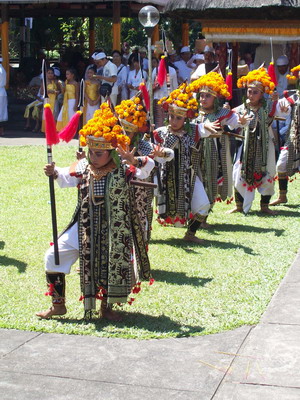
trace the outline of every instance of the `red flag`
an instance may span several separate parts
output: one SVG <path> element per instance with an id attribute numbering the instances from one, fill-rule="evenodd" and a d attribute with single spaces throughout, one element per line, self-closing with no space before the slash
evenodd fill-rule
<path id="1" fill-rule="evenodd" d="M 150 109 L 150 99 L 148 91 L 144 82 L 142 82 L 139 87 L 139 89 L 142 93 L 145 105 L 145 106 L 148 112 Z"/>
<path id="2" fill-rule="evenodd" d="M 274 62 L 270 62 L 268 69 L 268 73 L 271 78 L 272 82 L 277 86 L 277 79 L 275 69 Z"/>
<path id="3" fill-rule="evenodd" d="M 162 56 L 159 64 L 157 77 L 157 81 L 160 86 L 164 86 L 163 85 L 165 82 L 167 77 L 167 73 L 166 62 L 165 56 Z"/>
<path id="4" fill-rule="evenodd" d="M 233 89 L 232 74 L 230 71 L 226 77 L 226 83 L 228 87 L 228 92 L 229 90 L 230 95 L 227 99 L 227 100 L 231 100 L 232 98 Z"/>
<path id="5" fill-rule="evenodd" d="M 46 139 L 47 145 L 53 145 L 59 143 L 59 138 L 56 129 L 56 125 L 51 108 L 50 104 L 48 103 L 44 105 L 44 109 L 45 129 Z"/>
<path id="6" fill-rule="evenodd" d="M 68 142 L 73 139 L 77 131 L 80 118 L 80 117 L 82 113 L 81 111 L 77 111 L 72 117 L 67 125 L 60 131 L 58 135 L 60 139 L 66 142 Z"/>

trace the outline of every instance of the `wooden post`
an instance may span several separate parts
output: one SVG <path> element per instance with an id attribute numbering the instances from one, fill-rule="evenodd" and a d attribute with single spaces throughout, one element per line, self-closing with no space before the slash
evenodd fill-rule
<path id="1" fill-rule="evenodd" d="M 188 46 L 189 44 L 189 23 L 187 22 L 183 22 L 182 25 L 182 46 Z"/>
<path id="2" fill-rule="evenodd" d="M 95 51 L 95 19 L 92 15 L 90 18 L 89 16 L 89 56 L 91 56 Z"/>
<path id="3" fill-rule="evenodd" d="M 25 55 L 25 43 L 26 39 L 25 24 L 25 18 L 20 18 L 20 60 L 22 60 Z"/>
<path id="4" fill-rule="evenodd" d="M 113 4 L 113 50 L 121 50 L 121 32 L 120 5 L 120 1 L 114 1 Z"/>
<path id="5" fill-rule="evenodd" d="M 219 63 L 220 69 L 224 78 L 226 76 L 226 72 L 227 54 L 227 43 L 222 43 L 224 42 L 220 43 L 220 48 L 219 46 L 220 51 L 219 58 Z"/>
<path id="6" fill-rule="evenodd" d="M 6 4 L 2 4 L 1 7 L 1 17 L 2 21 L 1 26 L 1 49 L 3 61 L 2 64 L 6 72 L 6 88 L 8 88 L 9 82 L 9 29 L 9 24 L 8 9 L 8 5 Z"/>
<path id="7" fill-rule="evenodd" d="M 290 60 L 290 62 L 289 67 L 292 68 L 298 65 L 299 65 L 299 53 L 298 44 L 297 42 L 293 42 L 291 45 Z"/>
<path id="8" fill-rule="evenodd" d="M 160 40 L 159 29 L 159 25 L 157 24 L 154 28 L 152 35 L 151 41 L 153 46 L 156 42 Z"/>

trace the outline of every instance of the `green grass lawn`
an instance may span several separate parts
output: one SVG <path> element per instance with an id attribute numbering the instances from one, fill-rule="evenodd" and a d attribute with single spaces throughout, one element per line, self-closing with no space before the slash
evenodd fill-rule
<path id="1" fill-rule="evenodd" d="M 263 216 L 257 212 L 259 208 L 259 196 L 255 201 L 253 209 L 248 216 L 237 214 L 228 215 L 224 212 L 232 207 L 217 203 L 208 222 L 214 225 L 212 230 L 199 232 L 198 236 L 205 239 L 205 245 L 188 245 L 181 240 L 185 229 L 161 227 L 154 221 L 152 239 L 149 251 L 155 283 L 151 286 L 143 282 L 142 289 L 133 305 L 124 307 L 125 317 L 123 322 L 113 324 L 95 319 L 90 322 L 83 322 L 83 305 L 78 300 L 80 295 L 79 278 L 74 266 L 71 273 L 67 278 L 67 299 L 68 315 L 47 321 L 36 318 L 35 312 L 48 307 L 50 300 L 43 294 L 46 290 L 43 261 L 44 253 L 52 240 L 48 182 L 42 170 L 46 160 L 46 149 L 41 146 L 0 147 L 2 187 L 0 197 L 0 327 L 48 332 L 145 339 L 209 334 L 231 329 L 247 324 L 257 323 L 294 258 L 299 246 L 300 209 L 299 204 L 300 178 L 289 185 L 288 206 L 277 207 L 279 214 L 275 217 Z M 77 198 L 76 189 L 60 189 L 56 185 L 56 196 L 59 232 L 66 226 L 73 212 Z M 58 166 L 66 166 L 74 161 L 76 148 L 68 146 L 60 146 L 53 149 L 55 160 Z"/>

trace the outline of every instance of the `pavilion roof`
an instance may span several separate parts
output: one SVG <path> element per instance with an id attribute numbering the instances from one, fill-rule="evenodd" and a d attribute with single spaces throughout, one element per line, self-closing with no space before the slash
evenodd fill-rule
<path id="1" fill-rule="evenodd" d="M 174 16 L 193 19 L 209 19 L 213 18 L 230 19 L 237 19 L 241 18 L 248 19 L 296 19 L 300 17 L 300 0 L 262 0 L 262 2 L 255 0 L 172 0 L 168 0 L 164 10 L 168 14 Z"/>

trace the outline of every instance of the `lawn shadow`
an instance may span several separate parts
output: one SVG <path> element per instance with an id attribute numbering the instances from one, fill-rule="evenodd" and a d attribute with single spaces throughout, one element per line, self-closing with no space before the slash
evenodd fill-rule
<path id="1" fill-rule="evenodd" d="M 190 277 L 188 277 L 185 273 L 181 272 L 168 271 L 164 270 L 159 270 L 153 269 L 152 272 L 153 272 L 153 276 L 156 281 L 165 282 L 178 285 L 204 286 L 209 282 L 213 280 L 213 278 Z"/>
<path id="2" fill-rule="evenodd" d="M 228 232 L 228 231 L 232 232 L 236 232 L 263 233 L 274 232 L 276 236 L 280 236 L 284 234 L 285 230 L 283 229 L 266 228 L 260 227 L 256 227 L 251 225 L 233 224 L 213 224 L 211 228 L 206 231 L 214 233 L 214 231 Z"/>
<path id="3" fill-rule="evenodd" d="M 291 211 L 283 209 L 275 209 L 274 207 L 274 211 L 276 212 L 276 215 L 271 215 L 264 213 L 262 213 L 258 211 L 251 213 L 252 215 L 256 215 L 263 218 L 276 218 L 276 216 L 293 217 L 299 217 L 300 215 L 300 211 Z M 273 211 L 273 208 L 272 209 Z"/>
<path id="4" fill-rule="evenodd" d="M 179 247 L 188 252 L 198 253 L 193 250 L 193 248 L 201 248 L 205 249 L 208 247 L 214 247 L 222 249 L 235 249 L 239 248 L 243 249 L 245 253 L 253 255 L 257 255 L 257 253 L 254 253 L 252 248 L 238 244 L 213 240 L 209 240 L 205 239 L 202 244 L 190 243 L 185 242 L 181 239 L 174 238 L 172 239 L 155 239 L 151 240 L 151 243 L 156 244 L 164 244 L 169 245 L 175 247 Z"/>
<path id="5" fill-rule="evenodd" d="M 5 242 L 4 241 L 0 241 L 0 250 L 4 249 L 5 245 Z"/>
<path id="6" fill-rule="evenodd" d="M 21 261 L 17 260 L 16 259 L 4 256 L 0 256 L 0 265 L 5 266 L 13 265 L 13 266 L 17 267 L 20 273 L 24 273 L 26 269 L 27 265 L 27 264 Z"/>
<path id="7" fill-rule="evenodd" d="M 63 318 L 59 319 L 59 323 L 74 323 L 77 325 L 82 325 L 93 324 L 96 331 L 101 331 L 108 326 L 116 326 L 116 334 L 120 335 L 120 328 L 135 328 L 146 332 L 160 334 L 158 333 L 164 334 L 172 332 L 173 333 L 172 337 L 186 337 L 196 333 L 202 332 L 205 328 L 200 326 L 196 326 L 181 324 L 179 324 L 167 316 L 164 315 L 154 316 L 137 312 L 129 313 L 131 312 L 122 312 L 123 321 L 119 322 L 113 322 L 101 319 L 81 320 L 69 318 Z M 114 332 L 110 329 L 111 338 L 113 338 Z"/>

